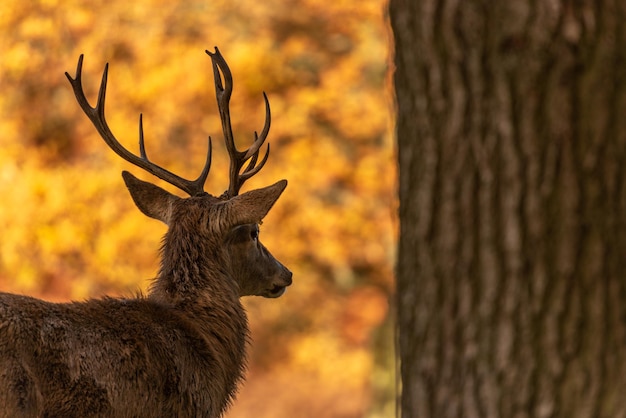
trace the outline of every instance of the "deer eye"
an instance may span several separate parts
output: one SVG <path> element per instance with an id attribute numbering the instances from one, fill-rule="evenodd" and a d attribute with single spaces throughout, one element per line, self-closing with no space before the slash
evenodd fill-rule
<path id="1" fill-rule="evenodd" d="M 258 239 L 259 234 L 259 230 L 256 228 L 255 228 L 251 230 L 250 235 L 251 239 L 255 241 Z"/>

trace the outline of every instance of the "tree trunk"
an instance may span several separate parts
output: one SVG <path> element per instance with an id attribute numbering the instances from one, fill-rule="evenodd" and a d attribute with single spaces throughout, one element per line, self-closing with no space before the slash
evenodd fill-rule
<path id="1" fill-rule="evenodd" d="M 390 0 L 390 16 L 395 38 L 395 87 L 397 96 L 400 211 L 401 226 L 397 272 L 399 343 L 403 391 L 400 409 L 403 417 L 626 417 L 626 2 L 622 0 L 598 1 L 515 0 L 497 1 Z"/>

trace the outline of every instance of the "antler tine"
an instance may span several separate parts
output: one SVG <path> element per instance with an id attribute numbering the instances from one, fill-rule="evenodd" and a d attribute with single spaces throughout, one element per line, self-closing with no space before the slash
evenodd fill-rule
<path id="1" fill-rule="evenodd" d="M 263 92 L 266 114 L 265 123 L 260 135 L 255 132 L 255 139 L 252 145 L 245 151 L 237 150 L 234 140 L 230 118 L 229 103 L 233 88 L 233 81 L 232 74 L 225 60 L 216 46 L 214 52 L 205 51 L 211 58 L 218 106 L 227 150 L 230 157 L 230 186 L 223 196 L 229 198 L 236 196 L 245 181 L 260 171 L 269 157 L 269 143 L 266 152 L 260 163 L 256 165 L 261 147 L 264 143 L 268 135 L 271 123 L 271 115 L 269 102 L 267 95 Z M 241 171 L 246 161 L 250 161 L 242 173 Z"/>
<path id="2" fill-rule="evenodd" d="M 244 170 L 240 175 L 241 182 L 243 185 L 243 182 L 257 173 L 258 173 L 265 164 L 269 156 L 270 149 L 270 145 L 268 142 L 266 153 L 261 161 L 257 167 L 256 164 L 259 154 L 258 150 L 252 155 L 248 164 Z M 255 141 L 259 138 L 255 131 Z"/>
<path id="3" fill-rule="evenodd" d="M 73 79 L 69 73 L 65 73 L 72 87 L 77 101 L 82 109 L 106 143 L 114 152 L 127 161 L 143 169 L 193 196 L 204 194 L 204 186 L 210 169 L 212 154 L 212 145 L 210 136 L 208 142 L 208 151 L 204 167 L 199 177 L 192 181 L 185 179 L 149 161 L 145 149 L 142 116 L 141 114 L 139 120 L 139 140 L 140 156 L 135 155 L 122 146 L 113 134 L 109 127 L 104 114 L 108 71 L 108 63 L 105 65 L 95 107 L 91 106 L 85 95 L 82 83 L 82 74 L 83 54 L 81 54 L 78 61 L 76 75 Z"/>

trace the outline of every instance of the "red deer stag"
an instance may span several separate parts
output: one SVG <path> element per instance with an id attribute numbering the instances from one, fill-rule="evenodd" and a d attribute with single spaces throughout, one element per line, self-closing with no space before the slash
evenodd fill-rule
<path id="1" fill-rule="evenodd" d="M 81 79 L 83 56 L 79 58 L 75 78 L 66 73 L 79 104 L 110 148 L 124 159 L 188 193 L 190 197 L 180 198 L 127 172 L 121 174 L 137 207 L 146 215 L 166 223 L 169 227 L 162 244 L 160 269 L 146 296 L 134 298 L 106 298 L 81 302 L 55 304 L 25 296 L 0 293 L 0 417 L 220 417 L 233 399 L 245 367 L 245 352 L 248 336 L 247 316 L 240 302 L 240 296 L 255 295 L 278 298 L 292 282 L 292 273 L 273 257 L 260 242 L 258 225 L 285 189 L 287 182 L 283 180 L 267 187 L 239 194 L 242 184 L 262 168 L 269 154 L 269 148 L 258 165 L 257 158 L 270 128 L 270 107 L 265 95 L 266 121 L 263 129 L 249 149 L 240 151 L 235 147 L 230 120 L 229 103 L 232 90 L 232 74 L 217 47 L 214 53 L 207 51 L 212 60 L 217 100 L 227 147 L 231 160 L 229 189 L 216 198 L 202 190 L 210 169 L 211 139 L 205 165 L 197 180 L 187 180 L 151 162 L 146 155 L 140 118 L 140 156 L 133 154 L 121 145 L 110 130 L 104 115 L 108 63 L 104 70 L 96 104 L 93 108 L 85 97 Z"/>

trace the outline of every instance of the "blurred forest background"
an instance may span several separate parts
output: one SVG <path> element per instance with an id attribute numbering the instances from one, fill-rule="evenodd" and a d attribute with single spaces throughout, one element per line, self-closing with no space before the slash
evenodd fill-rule
<path id="1" fill-rule="evenodd" d="M 219 196 L 227 186 L 227 159 L 216 105 L 210 61 L 204 50 L 218 46 L 232 69 L 235 86 L 231 107 L 235 137 L 240 149 L 252 142 L 254 130 L 261 130 L 264 117 L 262 92 L 269 94 L 273 123 L 268 139 L 273 148 L 266 168 L 243 188 L 259 188 L 284 177 L 290 181 L 287 189 L 262 226 L 263 243 L 294 272 L 294 285 L 278 300 L 246 298 L 253 336 L 248 378 L 227 417 L 381 417 L 394 415 L 395 390 L 393 332 L 390 310 L 395 252 L 396 171 L 392 135 L 393 121 L 388 72 L 389 39 L 383 0 L 183 1 L 4 0 L 0 7 L 0 193 L 3 201 L 0 205 L 0 290 L 60 301 L 110 295 L 130 295 L 146 289 L 158 266 L 158 250 L 165 226 L 142 215 L 134 206 L 119 175 L 123 168 L 162 186 L 162 182 L 121 160 L 104 144 L 76 102 L 64 72 L 74 75 L 78 56 L 84 52 L 83 83 L 93 104 L 105 63 L 110 62 L 106 115 L 112 130 L 127 148 L 137 152 L 138 114 L 143 111 L 147 153 L 157 163 L 185 177 L 195 178 L 204 161 L 208 134 L 214 139 L 213 166 L 205 189 Z"/>

